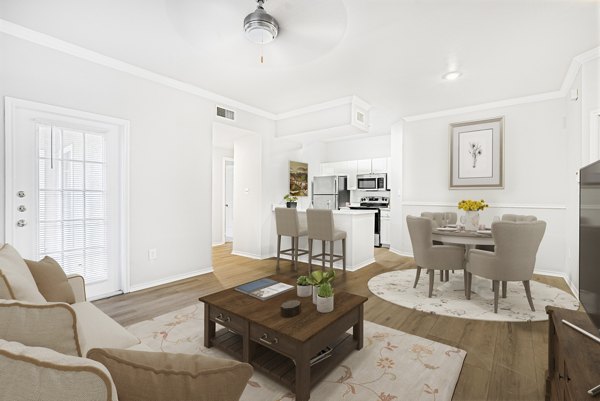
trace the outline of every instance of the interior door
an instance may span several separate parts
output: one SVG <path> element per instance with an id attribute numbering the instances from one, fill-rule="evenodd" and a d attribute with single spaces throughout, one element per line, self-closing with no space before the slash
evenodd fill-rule
<path id="1" fill-rule="evenodd" d="M 123 224 L 122 159 L 119 126 L 109 122 L 103 122 L 99 115 L 95 120 L 85 113 L 14 99 L 6 102 L 8 121 L 7 140 L 6 237 L 24 257 L 37 260 L 47 255 L 58 261 L 67 274 L 79 274 L 85 277 L 87 296 L 93 298 L 115 294 L 124 290 L 122 273 L 124 260 Z M 79 114 L 86 117 L 75 117 Z"/>
<path id="2" fill-rule="evenodd" d="M 234 166 L 232 161 L 226 161 L 225 164 L 225 241 L 230 243 L 233 239 L 233 176 Z"/>

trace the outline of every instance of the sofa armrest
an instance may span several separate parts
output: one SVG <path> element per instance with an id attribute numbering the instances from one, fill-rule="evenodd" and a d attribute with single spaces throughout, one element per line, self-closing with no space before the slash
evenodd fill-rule
<path id="1" fill-rule="evenodd" d="M 82 302 L 86 301 L 85 282 L 83 276 L 75 274 L 67 275 L 68 282 L 72 289 L 74 293 L 75 297 L 75 302 Z"/>
<path id="2" fill-rule="evenodd" d="M 242 394 L 253 372 L 252 365 L 227 359 L 215 358 L 199 354 L 195 355 L 125 350 L 119 349 L 96 348 L 87 352 L 87 357 L 103 364 L 109 371 L 115 384 L 120 399 L 164 401 L 181 400 L 208 401 L 238 401 Z"/>

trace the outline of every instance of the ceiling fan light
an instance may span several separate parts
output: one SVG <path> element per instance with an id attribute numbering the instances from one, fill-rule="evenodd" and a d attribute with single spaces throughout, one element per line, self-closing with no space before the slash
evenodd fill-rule
<path id="1" fill-rule="evenodd" d="M 279 26 L 275 18 L 273 17 L 264 10 L 259 2 L 258 8 L 253 12 L 246 16 L 244 20 L 244 30 L 248 39 L 252 42 L 258 44 L 265 44 L 274 40 L 278 34 Z"/>

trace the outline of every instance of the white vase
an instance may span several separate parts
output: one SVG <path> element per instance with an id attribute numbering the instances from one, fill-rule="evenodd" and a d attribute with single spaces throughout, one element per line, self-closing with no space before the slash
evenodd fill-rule
<path id="1" fill-rule="evenodd" d="M 479 212 L 477 211 L 466 211 L 465 218 L 465 223 L 464 221 L 466 231 L 477 231 L 479 227 Z"/>
<path id="2" fill-rule="evenodd" d="M 312 294 L 312 287 L 311 285 L 307 285 L 301 286 L 302 285 L 297 285 L 297 293 L 298 297 L 310 297 Z"/>
<path id="3" fill-rule="evenodd" d="M 312 296 L 312 300 L 313 304 L 317 304 L 317 296 L 319 288 L 319 286 L 313 286 Z"/>
<path id="4" fill-rule="evenodd" d="M 334 296 L 328 297 L 322 297 L 317 295 L 317 311 L 321 313 L 328 313 L 333 311 L 334 307 Z"/>

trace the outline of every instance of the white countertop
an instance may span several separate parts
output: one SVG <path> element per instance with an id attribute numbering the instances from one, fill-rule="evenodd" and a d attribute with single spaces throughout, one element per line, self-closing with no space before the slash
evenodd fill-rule
<path id="1" fill-rule="evenodd" d="M 332 211 L 334 215 L 358 215 L 373 214 L 377 212 L 374 210 L 358 209 L 342 209 L 338 210 L 334 210 Z M 298 209 L 297 211 L 300 213 L 304 213 L 307 211 L 305 210 Z"/>

